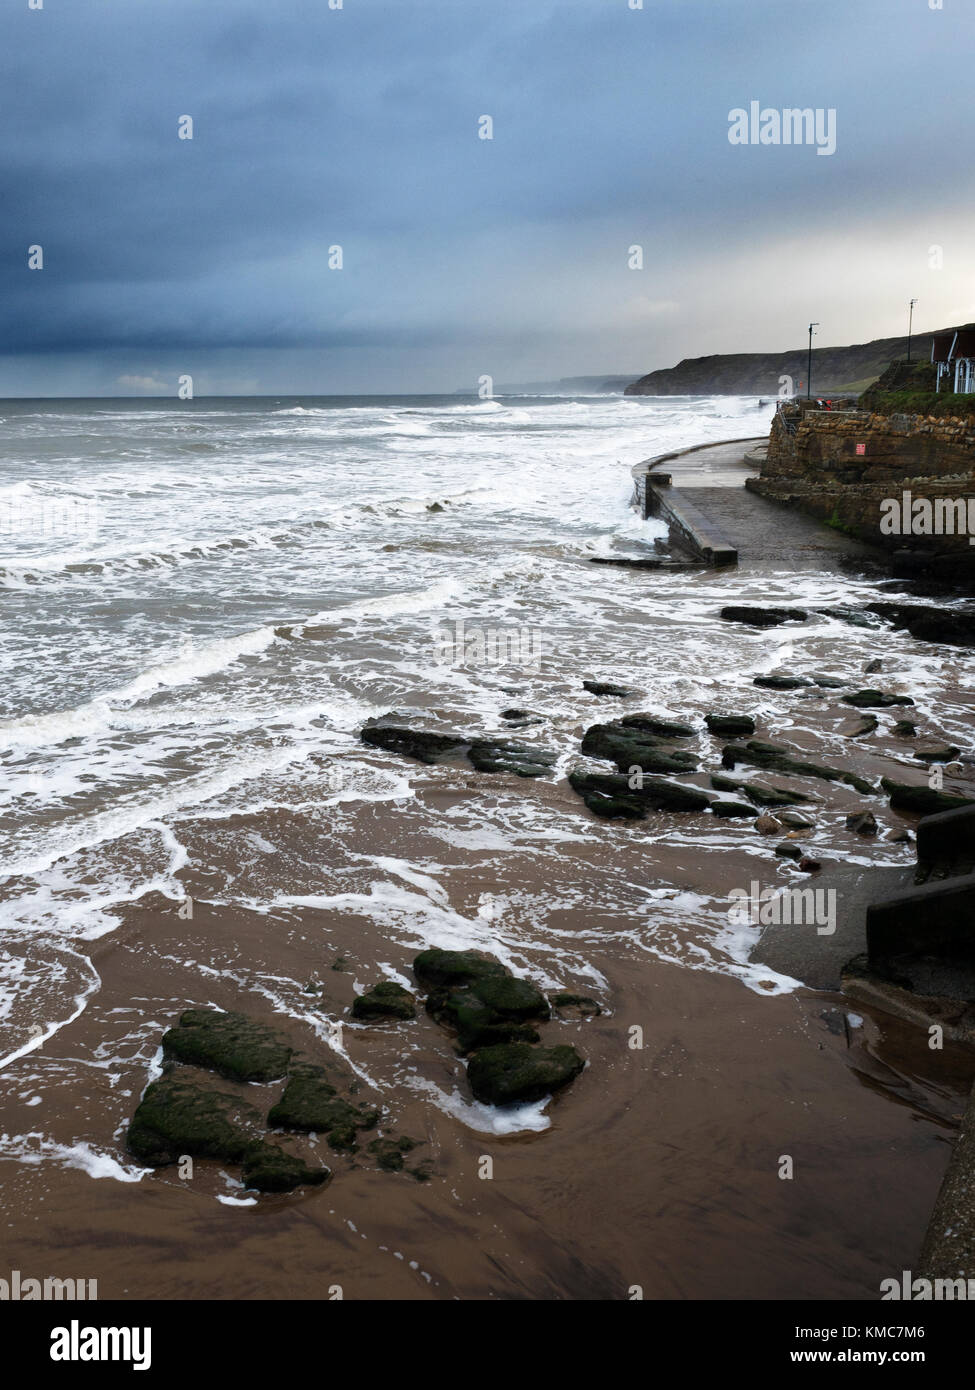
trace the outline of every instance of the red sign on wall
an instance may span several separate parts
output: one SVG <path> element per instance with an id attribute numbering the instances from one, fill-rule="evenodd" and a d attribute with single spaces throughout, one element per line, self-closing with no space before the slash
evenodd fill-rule
<path id="1" fill-rule="evenodd" d="M 856 444 L 856 454 L 859 456 L 865 455 L 866 445 L 862 443 L 858 443 L 860 444 Z"/>

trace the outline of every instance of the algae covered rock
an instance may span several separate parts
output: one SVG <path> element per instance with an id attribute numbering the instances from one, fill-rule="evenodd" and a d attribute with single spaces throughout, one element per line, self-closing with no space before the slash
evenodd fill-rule
<path id="1" fill-rule="evenodd" d="M 530 1021 L 548 1019 L 551 1010 L 544 996 L 532 982 L 504 974 L 489 975 L 464 986 L 441 986 L 433 991 L 427 1000 L 427 1009 L 437 1022 L 456 1030 L 459 1049 L 464 1052 L 503 1042 L 537 1042 L 540 1037 Z"/>
<path id="2" fill-rule="evenodd" d="M 552 998 L 552 1005 L 560 1015 L 570 1015 L 574 1014 L 578 1016 L 600 1015 L 602 1011 L 600 1006 L 592 997 L 579 995 L 571 992 L 563 991 L 555 994 Z"/>
<path id="3" fill-rule="evenodd" d="M 495 773 L 509 772 L 521 777 L 532 778 L 545 775 L 556 761 L 556 755 L 545 750 L 496 740 L 476 739 L 471 742 L 467 753 L 468 759 L 477 771 Z"/>
<path id="4" fill-rule="evenodd" d="M 621 723 L 594 724 L 586 732 L 581 745 L 582 754 L 606 759 L 615 763 L 621 772 L 627 772 L 635 766 L 646 772 L 680 772 L 697 771 L 698 760 L 684 751 L 666 749 L 660 746 L 660 738 L 637 727 L 625 726 Z"/>
<path id="5" fill-rule="evenodd" d="M 915 703 L 911 697 L 895 695 L 872 688 L 867 688 L 842 697 L 842 702 L 858 708 L 886 708 L 896 706 L 909 706 Z"/>
<path id="6" fill-rule="evenodd" d="M 355 1151 L 358 1131 L 373 1128 L 378 1120 L 378 1111 L 359 1106 L 339 1096 L 323 1068 L 309 1064 L 303 1064 L 293 1069 L 283 1094 L 268 1116 L 268 1124 L 274 1127 L 325 1134 L 331 1148 L 338 1150 Z"/>
<path id="7" fill-rule="evenodd" d="M 285 1076 L 293 1051 L 270 1028 L 239 1013 L 192 1008 L 181 1015 L 178 1026 L 166 1032 L 162 1040 L 163 1055 L 168 1059 L 213 1070 L 225 1078 L 245 1082 L 268 1082 Z"/>
<path id="8" fill-rule="evenodd" d="M 405 1164 L 405 1155 L 417 1147 L 418 1142 L 406 1136 L 395 1138 L 378 1138 L 370 1142 L 366 1149 L 374 1156 L 380 1169 L 393 1172 L 402 1171 Z"/>
<path id="9" fill-rule="evenodd" d="M 714 736 L 733 739 L 752 736 L 755 731 L 755 721 L 753 717 L 746 715 L 721 715 L 709 712 L 704 718 L 708 729 Z"/>
<path id="10" fill-rule="evenodd" d="M 428 731 L 416 730 L 398 726 L 378 724 L 366 726 L 360 733 L 360 740 L 370 746 L 407 756 L 429 765 L 434 764 L 453 753 L 460 751 L 467 741 L 458 735 L 444 735 Z"/>
<path id="11" fill-rule="evenodd" d="M 758 783 L 730 778 L 719 774 L 712 774 L 710 781 L 715 790 L 730 791 L 740 791 L 757 807 L 777 807 L 803 803 L 811 800 L 808 795 L 781 788 L 770 787 Z"/>
<path id="12" fill-rule="evenodd" d="M 621 774 L 596 774 L 574 770 L 569 776 L 570 785 L 582 798 L 589 809 L 603 818 L 642 819 L 651 811 L 696 812 L 706 810 L 713 799 L 698 788 L 685 786 L 657 777 L 646 775 L 640 777 L 638 785 L 631 785 L 631 779 Z"/>
<path id="13" fill-rule="evenodd" d="M 784 746 L 760 740 L 753 739 L 744 744 L 728 744 L 722 751 L 722 766 L 731 769 L 739 764 L 752 765 L 799 776 L 813 777 L 831 781 L 840 781 L 867 795 L 875 793 L 873 785 L 855 774 L 816 764 L 792 756 L 792 751 Z"/>
<path id="14" fill-rule="evenodd" d="M 413 963 L 413 969 L 417 979 L 427 986 L 458 985 L 465 984 L 491 976 L 504 976 L 507 972 L 499 962 L 478 956 L 472 951 L 456 951 L 432 948 L 418 954 Z"/>
<path id="15" fill-rule="evenodd" d="M 780 625 L 792 621 L 805 621 L 809 616 L 806 610 L 799 608 L 792 609 L 777 607 L 759 607 L 730 605 L 722 608 L 720 615 L 722 619 L 762 628 Z"/>
<path id="16" fill-rule="evenodd" d="M 468 1079 L 475 1098 L 484 1103 L 495 1105 L 514 1105 L 537 1101 L 567 1086 L 584 1068 L 584 1060 L 572 1046 L 564 1045 L 547 1048 L 515 1043 L 487 1047 L 473 1054 L 468 1065 Z"/>
<path id="17" fill-rule="evenodd" d="M 148 1086 L 129 1126 L 126 1141 L 129 1152 L 152 1167 L 176 1163 L 182 1156 L 216 1159 L 231 1163 L 239 1163 L 264 1126 L 255 1108 L 233 1095 L 210 1089 L 174 1070 Z"/>
<path id="18" fill-rule="evenodd" d="M 622 716 L 619 722 L 624 727 L 637 729 L 649 734 L 663 739 L 684 738 L 693 737 L 696 731 L 691 725 L 667 720 L 643 713 Z"/>
<path id="19" fill-rule="evenodd" d="M 403 986 L 391 981 L 383 981 L 355 999 L 351 1011 L 354 1018 L 362 1020 L 379 1020 L 388 1019 L 407 1020 L 415 1018 L 416 1010 L 413 997 Z"/>
<path id="20" fill-rule="evenodd" d="M 716 800 L 711 803 L 711 811 L 714 816 L 721 818 L 755 818 L 758 814 L 757 808 L 752 805 L 732 800 Z"/>
<path id="21" fill-rule="evenodd" d="M 321 1185 L 331 1177 L 330 1169 L 322 1165 L 310 1165 L 276 1145 L 262 1140 L 251 1145 L 243 1160 L 242 1177 L 245 1187 L 268 1193 L 293 1191 L 296 1187 Z"/>
<path id="22" fill-rule="evenodd" d="M 813 682 L 804 677 L 797 676 L 770 674 L 772 675 L 761 675 L 754 678 L 753 682 L 755 686 L 781 691 L 787 691 L 811 686 Z"/>
<path id="23" fill-rule="evenodd" d="M 427 1009 L 437 1022 L 456 1031 L 458 1049 L 465 1053 L 480 1047 L 503 1042 L 539 1042 L 539 1033 L 529 1023 L 504 1018 L 478 997 L 471 987 L 452 988 L 442 987 L 433 991 L 427 1001 Z"/>
<path id="24" fill-rule="evenodd" d="M 635 693 L 631 689 L 611 683 L 584 679 L 582 683 L 585 690 L 598 696 L 607 696 L 625 698 Z"/>
<path id="25" fill-rule="evenodd" d="M 897 810 L 927 815 L 975 804 L 972 798 L 948 794 L 934 790 L 926 785 L 913 785 L 899 783 L 887 778 L 881 778 L 881 785 L 889 795 L 891 807 Z"/>

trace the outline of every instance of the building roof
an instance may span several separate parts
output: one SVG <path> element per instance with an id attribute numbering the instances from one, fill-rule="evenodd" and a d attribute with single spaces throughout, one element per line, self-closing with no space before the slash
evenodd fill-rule
<path id="1" fill-rule="evenodd" d="M 975 328 L 966 328 L 947 334 L 935 335 L 932 341 L 932 350 L 931 361 L 936 363 L 941 362 L 947 363 L 961 357 L 975 357 Z"/>

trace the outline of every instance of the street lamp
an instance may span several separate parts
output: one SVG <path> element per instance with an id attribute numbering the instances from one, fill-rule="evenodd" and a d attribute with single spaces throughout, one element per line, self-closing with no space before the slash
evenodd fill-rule
<path id="1" fill-rule="evenodd" d="M 915 297 L 910 300 L 909 329 L 907 351 L 907 362 L 911 363 L 911 343 L 912 331 L 913 309 L 915 305 L 919 302 Z"/>
<path id="2" fill-rule="evenodd" d="M 812 347 L 812 340 L 815 327 L 819 326 L 818 321 L 809 324 L 809 342 L 807 372 L 807 400 L 811 398 L 811 369 Z"/>

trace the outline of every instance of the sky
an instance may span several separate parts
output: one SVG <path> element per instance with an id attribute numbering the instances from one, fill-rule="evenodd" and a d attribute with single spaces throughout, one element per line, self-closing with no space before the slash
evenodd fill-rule
<path id="1" fill-rule="evenodd" d="M 975 45 L 975 5 L 966 0 L 782 0 L 291 0 L 7 0 L 0 16 L 0 395 L 172 395 L 189 375 L 196 395 L 438 392 L 586 374 L 638 374 L 711 352 L 780 351 L 804 345 L 809 320 L 818 320 L 818 347 L 905 333 L 912 296 L 917 332 L 975 320 L 971 60 Z M 807 107 L 834 121 L 835 152 L 815 143 L 731 143 L 732 111 L 752 112 Z"/>

